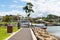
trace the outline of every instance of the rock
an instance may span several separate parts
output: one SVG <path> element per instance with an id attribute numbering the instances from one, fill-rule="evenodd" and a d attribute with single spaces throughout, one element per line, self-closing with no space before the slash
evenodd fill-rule
<path id="1" fill-rule="evenodd" d="M 57 38 L 47 32 L 43 29 L 40 28 L 40 29 L 36 27 L 37 28 L 33 28 L 31 29 L 35 32 L 34 33 L 36 36 L 38 40 L 59 40 Z"/>

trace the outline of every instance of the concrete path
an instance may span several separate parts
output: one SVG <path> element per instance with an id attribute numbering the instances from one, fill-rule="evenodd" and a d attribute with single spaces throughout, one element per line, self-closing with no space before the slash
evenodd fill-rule
<path id="1" fill-rule="evenodd" d="M 7 40 L 33 40 L 30 29 L 28 28 L 24 28 L 22 29 L 17 33 L 9 39 Z"/>

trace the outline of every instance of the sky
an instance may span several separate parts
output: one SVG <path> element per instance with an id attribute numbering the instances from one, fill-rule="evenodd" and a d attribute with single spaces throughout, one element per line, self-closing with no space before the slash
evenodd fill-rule
<path id="1" fill-rule="evenodd" d="M 60 0 L 0 0 L 0 16 L 11 15 L 19 15 L 26 16 L 26 14 L 23 9 L 23 8 L 26 4 L 27 2 L 31 2 L 34 6 L 33 7 L 34 13 L 31 13 L 30 17 L 37 17 L 48 16 L 46 15 L 51 14 L 55 15 L 60 16 L 59 13 L 60 15 Z"/>

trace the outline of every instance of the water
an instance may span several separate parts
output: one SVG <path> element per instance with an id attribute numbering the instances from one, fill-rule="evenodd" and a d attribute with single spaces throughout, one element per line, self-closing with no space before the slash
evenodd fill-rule
<path id="1" fill-rule="evenodd" d="M 47 31 L 53 35 L 58 36 L 56 37 L 60 37 L 60 26 L 48 26 L 47 29 Z"/>
<path id="2" fill-rule="evenodd" d="M 47 29 L 47 31 L 53 35 L 58 36 L 56 37 L 60 37 L 60 26 L 48 26 Z M 37 24 L 33 24 L 36 25 L 40 26 L 40 23 L 39 25 Z"/>

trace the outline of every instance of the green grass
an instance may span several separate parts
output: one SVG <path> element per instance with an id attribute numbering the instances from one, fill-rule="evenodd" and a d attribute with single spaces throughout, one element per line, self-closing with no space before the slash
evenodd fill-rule
<path id="1" fill-rule="evenodd" d="M 7 33 L 7 27 L 5 26 L 3 27 L 2 25 L 0 28 L 0 40 L 4 40 L 6 38 L 12 34 Z M 13 27 L 13 32 L 16 32 L 18 30 L 17 27 Z"/>
<path id="2" fill-rule="evenodd" d="M 13 27 L 13 32 L 15 32 L 19 29 L 17 27 Z"/>

